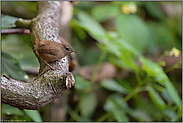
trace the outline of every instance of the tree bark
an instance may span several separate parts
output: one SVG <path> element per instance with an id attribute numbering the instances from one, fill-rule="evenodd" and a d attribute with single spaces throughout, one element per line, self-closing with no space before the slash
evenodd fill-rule
<path id="1" fill-rule="evenodd" d="M 71 31 L 69 23 L 72 18 L 73 14 L 73 6 L 71 2 L 67 1 L 63 1 L 59 3 L 61 3 L 61 8 L 62 12 L 61 10 L 60 25 L 59 32 L 60 36 L 61 36 L 68 41 L 71 41 L 70 39 L 71 37 Z M 68 93 L 63 93 L 63 95 L 58 99 L 57 99 L 50 104 L 52 105 L 49 105 L 50 109 L 50 120 L 48 120 L 52 122 L 61 121 L 65 121 L 67 111 L 68 101 Z M 71 55 L 75 54 L 74 52 L 73 54 L 69 54 Z M 70 43 L 72 42 L 68 42 Z M 71 61 L 70 59 L 69 61 Z"/>
<path id="2" fill-rule="evenodd" d="M 5 76 L 1 76 L 1 99 L 3 103 L 16 107 L 20 109 L 24 109 L 37 110 L 43 107 L 61 96 L 65 91 L 73 86 L 75 82 L 74 75 L 73 77 L 72 73 L 68 71 L 69 65 L 67 57 L 65 57 L 60 60 L 50 64 L 52 66 L 56 68 L 59 68 L 61 70 L 54 70 L 48 69 L 47 70 L 48 66 L 44 64 L 44 63 L 40 57 L 36 55 L 39 60 L 40 64 L 39 74 L 37 78 L 35 80 L 26 82 L 16 80 Z M 50 40 L 58 42 L 60 42 L 59 38 L 59 34 L 61 11 L 61 7 L 60 2 L 56 1 L 40 1 L 42 2 L 38 2 L 38 16 L 30 21 L 31 20 L 27 21 L 30 22 L 28 25 L 26 20 L 20 19 L 14 23 L 19 27 L 24 27 L 24 22 L 26 22 L 25 27 L 30 29 L 31 31 L 32 45 L 32 49 L 35 44 L 35 33 L 34 26 L 38 30 L 41 40 Z"/>

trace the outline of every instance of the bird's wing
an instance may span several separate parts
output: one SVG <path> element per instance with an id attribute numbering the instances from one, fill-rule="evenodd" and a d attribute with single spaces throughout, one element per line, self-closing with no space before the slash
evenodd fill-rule
<path id="1" fill-rule="evenodd" d="M 57 55 L 60 50 L 59 46 L 57 45 L 44 45 L 39 48 L 39 52 L 44 53 L 51 54 L 49 55 L 57 56 Z"/>

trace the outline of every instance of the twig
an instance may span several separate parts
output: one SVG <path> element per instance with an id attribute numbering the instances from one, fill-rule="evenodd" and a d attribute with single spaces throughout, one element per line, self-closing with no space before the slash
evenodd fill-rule
<path id="1" fill-rule="evenodd" d="M 1 30 L 1 34 L 3 35 L 16 34 L 30 34 L 30 30 L 28 29 L 18 28 L 14 28 L 16 29 L 9 29 Z"/>
<path id="2" fill-rule="evenodd" d="M 93 84 L 95 80 L 100 67 L 103 61 L 106 56 L 107 53 L 104 51 L 103 50 L 102 54 L 101 54 L 95 69 L 90 80 L 90 83 Z"/>

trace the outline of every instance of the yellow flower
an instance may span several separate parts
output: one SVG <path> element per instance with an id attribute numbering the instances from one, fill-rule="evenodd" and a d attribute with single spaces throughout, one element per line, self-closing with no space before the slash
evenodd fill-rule
<path id="1" fill-rule="evenodd" d="M 123 4 L 121 7 L 121 11 L 125 14 L 130 14 L 130 10 L 127 4 Z"/>
<path id="2" fill-rule="evenodd" d="M 128 4 L 123 4 L 121 7 L 121 11 L 125 14 L 136 13 L 137 9 L 137 7 L 135 3 L 132 2 Z"/>
<path id="3" fill-rule="evenodd" d="M 179 50 L 174 47 L 173 47 L 171 51 L 172 51 L 175 57 L 178 57 L 180 54 L 180 50 Z"/>

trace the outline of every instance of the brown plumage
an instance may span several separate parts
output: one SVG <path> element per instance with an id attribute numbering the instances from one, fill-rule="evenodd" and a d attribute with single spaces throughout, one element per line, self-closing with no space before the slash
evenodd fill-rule
<path id="1" fill-rule="evenodd" d="M 36 45 L 34 45 L 34 50 L 36 50 L 36 54 L 40 57 L 41 57 L 45 64 L 46 64 L 52 69 L 56 69 L 52 67 L 46 62 L 51 62 L 56 61 L 68 55 L 73 52 L 75 52 L 74 50 L 69 43 L 68 43 L 63 39 L 62 43 L 60 43 L 52 41 L 47 40 L 45 41 L 41 41 L 40 37 L 39 37 L 37 29 L 35 27 L 36 37 L 35 39 Z"/>

